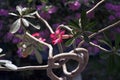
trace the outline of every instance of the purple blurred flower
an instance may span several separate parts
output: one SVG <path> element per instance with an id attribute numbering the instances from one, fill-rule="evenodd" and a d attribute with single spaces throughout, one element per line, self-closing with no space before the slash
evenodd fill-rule
<path id="1" fill-rule="evenodd" d="M 15 36 L 12 40 L 13 43 L 16 44 L 22 41 L 20 40 L 22 39 L 20 39 L 16 37 Z"/>
<path id="2" fill-rule="evenodd" d="M 120 27 L 119 25 L 116 29 L 115 27 L 115 32 L 116 32 L 120 33 Z"/>
<path id="3" fill-rule="evenodd" d="M 112 21 L 116 18 L 112 15 L 110 15 L 109 18 L 110 21 Z"/>
<path id="4" fill-rule="evenodd" d="M 88 3 L 88 0 L 84 0 L 84 3 Z"/>
<path id="5" fill-rule="evenodd" d="M 51 17 L 49 13 L 45 11 L 44 11 L 40 13 L 41 17 L 47 20 L 49 20 Z"/>
<path id="6" fill-rule="evenodd" d="M 113 11 L 119 12 L 120 10 L 120 5 L 115 5 L 111 3 L 106 3 L 105 5 L 106 9 L 111 10 L 115 10 Z"/>
<path id="7" fill-rule="evenodd" d="M 117 18 L 120 18 L 120 12 L 116 12 L 115 15 Z"/>
<path id="8" fill-rule="evenodd" d="M 2 30 L 3 26 L 3 21 L 0 21 L 0 30 Z"/>
<path id="9" fill-rule="evenodd" d="M 0 9 L 0 16 L 8 16 L 8 10 L 2 9 Z"/>
<path id="10" fill-rule="evenodd" d="M 41 10 L 43 6 L 41 5 L 37 5 L 37 10 Z"/>
<path id="11" fill-rule="evenodd" d="M 96 47 L 90 46 L 88 47 L 88 51 L 89 51 L 91 55 L 95 55 L 95 54 L 99 53 L 100 49 Z M 98 44 L 98 43 L 95 39 L 93 42 L 94 44 Z"/>
<path id="12" fill-rule="evenodd" d="M 68 4 L 70 10 L 71 9 L 73 11 L 75 11 L 79 9 L 81 5 L 79 1 L 74 1 L 76 2 L 72 2 Z"/>
<path id="13" fill-rule="evenodd" d="M 53 6 L 54 7 L 51 7 L 48 11 L 49 14 L 55 13 L 57 11 L 57 7 Z"/>
<path id="14" fill-rule="evenodd" d="M 81 14 L 80 13 L 76 13 L 75 16 L 75 18 L 79 19 L 81 16 Z"/>
<path id="15" fill-rule="evenodd" d="M 7 33 L 4 37 L 4 42 L 10 42 L 8 41 L 12 40 L 13 36 L 13 34 L 9 33 Z"/>
<path id="16" fill-rule="evenodd" d="M 88 18 L 90 19 L 94 18 L 94 11 L 93 11 L 88 14 L 87 15 Z"/>
<path id="17" fill-rule="evenodd" d="M 22 51 L 22 48 L 18 48 L 17 53 L 20 58 L 22 57 L 22 53 L 21 55 Z"/>

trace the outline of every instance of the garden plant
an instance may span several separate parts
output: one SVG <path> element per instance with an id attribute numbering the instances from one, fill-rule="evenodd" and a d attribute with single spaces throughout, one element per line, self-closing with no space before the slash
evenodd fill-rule
<path id="1" fill-rule="evenodd" d="M 110 65 L 107 68 L 110 75 L 114 74 L 113 76 L 117 76 L 115 80 L 119 78 L 120 74 L 116 74 L 120 71 L 120 63 L 119 65 L 120 57 L 120 8 L 120 2 L 116 0 L 117 1 L 107 0 L 52 0 L 28 0 L 18 1 L 18 3 L 15 3 L 12 5 L 10 0 L 5 0 L 1 6 L 11 6 L 7 9 L 0 9 L 0 18 L 1 16 L 0 25 L 0 38 L 1 36 L 0 43 L 4 46 L 0 46 L 0 62 L 1 68 L 0 66 L 0 71 L 8 71 L 18 72 L 36 70 L 46 70 L 46 73 L 50 80 L 75 80 L 74 78 L 83 72 L 86 68 L 89 62 L 89 56 L 98 56 L 104 60 L 108 60 L 108 63 L 100 61 L 104 66 Z M 36 61 L 35 64 L 21 65 L 14 61 L 15 58 L 26 59 L 31 59 Z M 55 71 L 60 70 L 61 72 L 60 74 Z M 8 58 L 10 57 L 15 57 L 12 59 Z M 6 47 L 9 48 L 6 52 Z M 112 77 L 108 80 L 114 79 Z M 9 45 L 3 45 L 7 43 Z M 46 64 L 43 63 L 45 60 Z"/>

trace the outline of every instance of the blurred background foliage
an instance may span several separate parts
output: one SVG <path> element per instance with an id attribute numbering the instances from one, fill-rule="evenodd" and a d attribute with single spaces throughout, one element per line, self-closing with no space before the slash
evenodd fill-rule
<path id="1" fill-rule="evenodd" d="M 8 15 L 9 12 L 15 12 L 15 9 L 17 5 L 21 5 L 25 7 L 29 7 L 32 11 L 37 10 L 43 18 L 47 20 L 54 30 L 58 27 L 59 24 L 74 24 L 70 21 L 73 20 L 75 24 L 73 25 L 78 24 L 78 20 L 81 16 L 81 12 L 84 10 L 86 11 L 92 8 L 96 3 L 100 1 L 101 0 L 0 0 L 0 47 L 3 48 L 3 52 L 1 52 L 6 54 L 6 56 L 1 58 L 2 59 L 8 59 L 18 66 L 33 65 L 38 65 L 38 64 L 34 56 L 35 55 L 32 55 L 26 58 L 23 58 L 19 57 L 17 52 L 18 50 L 17 45 L 20 41 L 18 38 L 9 33 L 11 23 L 16 19 L 11 16 Z M 91 41 L 104 47 L 108 49 L 110 49 L 110 47 L 115 50 L 114 52 L 110 53 L 106 53 L 102 51 L 95 47 L 92 47 L 87 44 L 83 45 L 89 50 L 90 54 L 90 59 L 86 68 L 82 73 L 82 76 L 83 80 L 119 80 L 120 78 L 120 25 L 117 25 L 116 27 L 106 31 L 107 32 L 102 33 L 96 37 L 91 39 Z M 89 22 L 95 22 L 95 25 L 91 27 L 86 28 L 86 31 L 91 34 L 92 33 L 97 31 L 107 26 L 108 25 L 113 23 L 120 19 L 120 1 L 118 0 L 105 0 L 105 2 L 103 3 L 96 9 L 87 15 Z M 16 80 L 17 77 L 17 80 L 49 80 L 44 69 L 39 71 L 33 71 L 13 72 L 0 72 L 0 80 Z M 49 40 L 49 32 L 46 28 L 44 24 L 40 23 L 41 29 L 41 35 Z M 46 64 L 47 62 L 47 50 L 44 52 L 42 52 L 43 59 L 43 63 L 41 64 Z M 31 33 L 36 32 L 40 32 L 30 27 L 29 29 Z M 76 42 L 80 42 L 79 38 Z M 57 71 L 58 74 L 62 74 L 61 73 Z M 19 34 L 22 31 L 18 31 Z M 67 50 L 66 46 L 64 50 Z M 57 53 L 56 49 L 54 53 Z"/>

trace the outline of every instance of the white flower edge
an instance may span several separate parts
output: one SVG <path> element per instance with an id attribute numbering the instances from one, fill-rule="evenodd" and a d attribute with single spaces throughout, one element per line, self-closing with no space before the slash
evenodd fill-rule
<path id="1" fill-rule="evenodd" d="M 4 66 L 8 68 L 9 69 L 13 70 L 17 70 L 17 66 L 13 64 L 8 63 L 7 62 Z"/>
<path id="2" fill-rule="evenodd" d="M 0 54 L 3 50 L 2 47 L 1 49 L 0 47 Z"/>

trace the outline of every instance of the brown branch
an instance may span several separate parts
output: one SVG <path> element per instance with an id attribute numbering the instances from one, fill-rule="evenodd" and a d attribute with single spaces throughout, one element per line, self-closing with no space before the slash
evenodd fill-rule
<path id="1" fill-rule="evenodd" d="M 87 37 L 90 39 L 103 32 L 115 26 L 116 24 L 117 26 L 120 22 L 120 20 L 116 22 L 100 30 L 94 33 Z M 81 47 L 85 41 L 83 39 L 78 45 L 78 47 Z"/>
<path id="2" fill-rule="evenodd" d="M 40 66 L 41 65 L 37 66 L 28 66 L 20 67 L 16 67 L 19 69 L 15 70 L 12 70 L 5 67 L 0 67 L 0 71 L 19 71 L 32 70 L 44 70 L 48 68 L 48 65 L 44 65 Z M 55 64 L 54 68 L 59 68 L 60 66 L 61 65 Z"/>
<path id="3" fill-rule="evenodd" d="M 101 0 L 101 1 L 97 3 L 94 7 L 86 12 L 86 14 L 88 14 L 98 7 L 99 5 L 105 1 L 106 0 Z"/>

